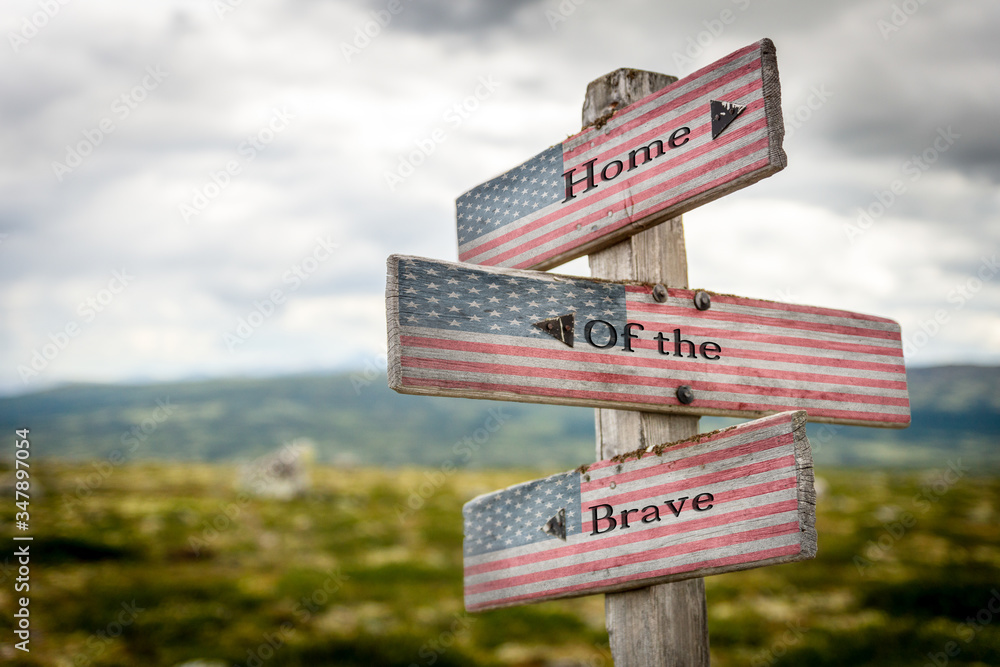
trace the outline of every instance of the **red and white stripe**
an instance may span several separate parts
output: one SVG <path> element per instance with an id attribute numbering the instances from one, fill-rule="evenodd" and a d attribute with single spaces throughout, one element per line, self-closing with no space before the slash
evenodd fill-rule
<path id="1" fill-rule="evenodd" d="M 765 106 L 762 72 L 763 42 L 743 48 L 620 111 L 602 129 L 589 128 L 563 142 L 565 172 L 577 166 L 573 179 L 578 181 L 587 171 L 580 166 L 596 157 L 596 171 L 613 159 L 627 161 L 628 152 L 658 139 L 663 139 L 666 153 L 603 185 L 597 172 L 598 187 L 585 193 L 577 186 L 577 197 L 565 203 L 561 200 L 460 246 L 460 261 L 482 265 L 524 268 L 544 268 L 553 265 L 554 257 L 566 262 L 573 250 L 648 217 L 672 208 L 671 215 L 683 212 L 685 202 L 745 177 L 747 184 L 778 169 L 774 164 Z M 709 103 L 713 98 L 745 105 L 746 109 L 718 139 L 712 139 Z M 686 143 L 676 149 L 666 148 L 666 138 L 682 125 L 692 128 Z"/>
<path id="2" fill-rule="evenodd" d="M 627 318 L 646 327 L 632 343 L 634 353 L 623 352 L 621 339 L 614 349 L 599 349 L 580 341 L 571 349 L 546 336 L 532 337 L 480 334 L 403 325 L 399 327 L 401 379 L 396 389 L 403 392 L 724 416 L 753 417 L 789 410 L 806 409 L 811 421 L 902 428 L 909 424 L 910 412 L 899 325 L 892 320 L 836 310 L 713 294 L 709 310 L 699 311 L 693 305 L 693 290 L 670 289 L 666 303 L 655 302 L 649 286 L 627 286 Z M 711 340 L 722 347 L 718 361 L 659 354 L 654 336 L 660 330 L 672 339 L 675 327 L 696 344 Z M 690 406 L 681 405 L 675 395 L 677 386 L 691 385 L 696 401 Z M 576 314 L 578 331 L 585 323 L 581 313 Z"/>
<path id="3" fill-rule="evenodd" d="M 784 413 L 666 447 L 661 454 L 652 453 L 621 463 L 607 459 L 590 466 L 581 478 L 582 530 L 563 541 L 554 539 L 465 558 L 465 606 L 470 611 L 637 587 L 660 581 L 680 579 L 812 557 L 815 552 L 814 507 L 806 496 L 812 492 L 811 458 L 804 433 L 794 431 L 795 413 Z M 644 524 L 635 518 L 628 529 L 617 529 L 591 536 L 590 507 L 604 502 L 619 510 L 659 504 L 663 520 Z M 703 492 L 713 493 L 712 509 L 697 513 L 688 505 L 676 517 L 663 506 L 666 499 L 692 498 Z"/>

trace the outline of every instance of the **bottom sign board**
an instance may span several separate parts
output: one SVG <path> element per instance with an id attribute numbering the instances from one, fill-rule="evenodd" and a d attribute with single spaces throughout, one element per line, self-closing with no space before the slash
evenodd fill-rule
<path id="1" fill-rule="evenodd" d="M 815 501 L 811 452 L 806 433 L 806 412 L 794 410 L 680 441 L 648 448 L 475 498 L 464 506 L 464 581 L 466 610 L 477 611 L 552 599 L 639 588 L 654 584 L 812 558 L 816 554 Z"/>

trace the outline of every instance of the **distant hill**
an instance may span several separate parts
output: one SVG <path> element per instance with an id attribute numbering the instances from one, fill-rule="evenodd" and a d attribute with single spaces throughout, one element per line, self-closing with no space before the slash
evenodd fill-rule
<path id="1" fill-rule="evenodd" d="M 369 465 L 440 465 L 448 460 L 459 467 L 571 467 L 594 458 L 593 413 L 592 409 L 398 395 L 387 388 L 384 376 L 367 378 L 360 374 L 331 375 L 207 381 L 129 386 L 107 385 L 72 385 L 37 393 L 0 399 L 0 428 L 7 433 L 27 425 L 32 431 L 36 456 L 103 458 L 118 450 L 127 458 L 198 460 L 248 459 L 279 447 L 281 443 L 302 437 L 314 441 L 319 461 Z M 941 466 L 958 457 L 976 467 L 1000 468 L 1000 367 L 950 366 L 913 369 L 909 372 L 913 422 L 906 430 L 810 425 L 817 464 L 905 467 Z M 739 420 L 702 419 L 702 430 L 710 430 Z"/>

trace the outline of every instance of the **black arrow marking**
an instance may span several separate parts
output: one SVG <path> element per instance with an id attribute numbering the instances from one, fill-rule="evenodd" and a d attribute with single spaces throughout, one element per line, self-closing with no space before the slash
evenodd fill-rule
<path id="1" fill-rule="evenodd" d="M 575 327 L 575 316 L 572 312 L 555 318 L 534 323 L 533 326 L 550 335 L 570 347 L 574 347 Z"/>
<path id="2" fill-rule="evenodd" d="M 712 123 L 712 138 L 715 139 L 746 109 L 746 105 L 741 105 L 724 101 L 710 100 L 710 111 Z"/>
<path id="3" fill-rule="evenodd" d="M 551 536 L 557 537 L 566 542 L 565 508 L 561 508 L 558 513 L 549 519 L 541 529 L 543 532 Z"/>

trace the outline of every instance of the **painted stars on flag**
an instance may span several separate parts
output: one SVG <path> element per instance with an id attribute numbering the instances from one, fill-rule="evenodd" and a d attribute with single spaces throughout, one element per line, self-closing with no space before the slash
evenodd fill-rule
<path id="1" fill-rule="evenodd" d="M 545 335 L 533 323 L 571 313 L 577 317 L 576 341 L 582 341 L 584 323 L 590 320 L 602 320 L 619 325 L 626 320 L 626 293 L 624 285 L 564 279 L 558 280 L 503 276 L 472 267 L 449 265 L 406 258 L 401 260 L 398 271 L 399 315 L 401 325 L 453 330 L 462 332 L 535 337 Z"/>
<path id="2" fill-rule="evenodd" d="M 464 552 L 466 556 L 473 556 L 498 550 L 557 539 L 541 530 L 547 521 L 561 510 L 565 509 L 566 535 L 579 534 L 582 529 L 581 512 L 580 473 L 569 472 L 519 485 L 481 498 L 481 502 L 468 503 L 463 510 L 464 518 Z"/>
<path id="3" fill-rule="evenodd" d="M 459 240 L 460 244 L 476 239 L 514 220 L 518 220 L 565 197 L 565 186 L 563 176 L 563 150 L 561 145 L 554 145 L 523 164 L 463 194 L 457 201 L 457 219 Z"/>

